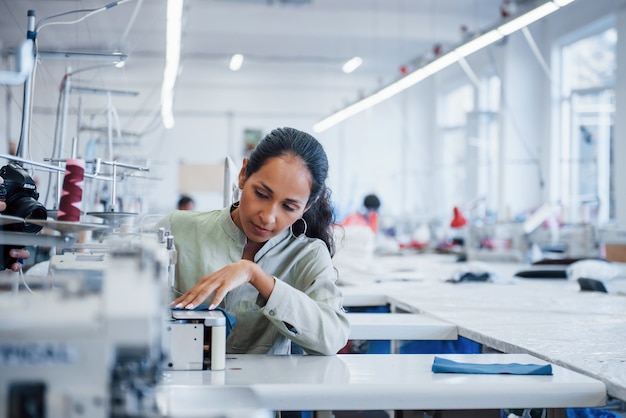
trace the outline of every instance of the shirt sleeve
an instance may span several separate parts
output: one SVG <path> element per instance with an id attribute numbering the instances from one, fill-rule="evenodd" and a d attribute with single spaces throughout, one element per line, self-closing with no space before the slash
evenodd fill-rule
<path id="1" fill-rule="evenodd" d="M 329 254 L 324 247 L 320 246 L 309 254 L 298 261 L 294 267 L 295 287 L 277 278 L 273 292 L 263 308 L 263 314 L 278 328 L 279 332 L 301 347 L 309 354 L 328 355 L 334 355 L 346 344 L 349 334 L 350 325 L 342 306 L 343 300 L 342 293 L 336 284 L 337 274 Z"/>

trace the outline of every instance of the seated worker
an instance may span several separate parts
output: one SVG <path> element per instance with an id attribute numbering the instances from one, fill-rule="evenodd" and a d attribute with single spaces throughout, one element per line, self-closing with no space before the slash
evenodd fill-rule
<path id="1" fill-rule="evenodd" d="M 336 284 L 337 274 L 331 260 L 334 250 L 332 230 L 333 214 L 329 190 L 325 184 L 328 174 L 328 160 L 323 147 L 313 136 L 292 128 L 277 128 L 267 135 L 244 160 L 238 178 L 238 185 L 241 190 L 240 200 L 229 207 L 206 212 L 194 211 L 173 211 L 158 223 L 172 232 L 178 256 L 176 267 L 175 284 L 180 294 L 171 304 L 174 308 L 193 309 L 205 303 L 211 310 L 219 306 L 234 317 L 235 324 L 226 341 L 226 353 L 289 354 L 298 347 L 308 354 L 334 355 L 345 345 L 349 334 L 349 322 L 342 307 L 342 293 Z"/>
<path id="2" fill-rule="evenodd" d="M 379 198 L 374 194 L 370 194 L 364 197 L 363 205 L 364 211 L 360 211 L 349 215 L 341 222 L 342 226 L 358 225 L 369 226 L 375 234 L 378 230 L 378 213 L 381 203 Z"/>
<path id="3" fill-rule="evenodd" d="M 6 246 L 0 244 L 0 271 L 2 270 L 9 269 L 16 272 L 20 271 L 22 268 L 22 264 L 16 260 L 21 259 L 26 259 L 30 257 L 30 252 L 26 249 L 10 249 L 8 252 L 8 257 L 4 257 Z M 6 209 L 6 204 L 4 200 L 0 200 L 0 212 L 4 212 Z M 0 175 L 0 185 L 4 185 L 4 180 Z"/>
<path id="4" fill-rule="evenodd" d="M 178 210 L 194 210 L 195 208 L 195 202 L 192 197 L 191 197 L 187 195 L 181 195 L 180 199 L 178 200 L 177 207 Z"/>

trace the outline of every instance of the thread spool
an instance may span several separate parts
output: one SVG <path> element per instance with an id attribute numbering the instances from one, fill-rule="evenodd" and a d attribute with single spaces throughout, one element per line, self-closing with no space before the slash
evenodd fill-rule
<path id="1" fill-rule="evenodd" d="M 57 220 L 63 221 L 76 222 L 80 220 L 82 204 L 82 199 L 85 165 L 85 161 L 81 159 L 68 159 L 66 162 L 66 169 L 63 183 L 63 187 L 57 216 Z"/>

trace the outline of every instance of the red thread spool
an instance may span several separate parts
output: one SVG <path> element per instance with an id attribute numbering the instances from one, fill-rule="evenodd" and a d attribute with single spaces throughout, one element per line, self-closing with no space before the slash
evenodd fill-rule
<path id="1" fill-rule="evenodd" d="M 63 184 L 63 188 L 57 216 L 57 220 L 63 221 L 76 222 L 80 221 L 81 212 L 85 161 L 80 159 L 68 159 L 66 162 L 66 170 Z"/>

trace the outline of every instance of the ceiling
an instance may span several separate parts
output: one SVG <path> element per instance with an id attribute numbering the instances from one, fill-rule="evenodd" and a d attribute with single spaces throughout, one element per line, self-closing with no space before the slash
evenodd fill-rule
<path id="1" fill-rule="evenodd" d="M 229 83 L 255 85 L 265 83 L 305 83 L 313 90 L 318 82 L 341 81 L 317 111 L 321 118 L 337 107 L 400 77 L 402 65 L 410 67 L 420 58 L 430 53 L 435 45 L 450 46 L 462 40 L 461 26 L 477 31 L 491 26 L 500 18 L 500 0 L 185 0 L 183 24 L 181 66 L 176 89 L 194 90 L 200 86 L 220 83 L 221 88 L 228 88 Z M 132 0 L 91 16 L 76 24 L 55 24 L 41 27 L 37 35 L 39 51 L 64 51 L 99 53 L 121 52 L 129 56 L 122 71 L 109 67 L 81 73 L 78 82 L 96 88 L 142 91 L 143 99 L 128 102 L 125 112 L 157 110 L 164 64 L 166 0 Z M 18 46 L 26 36 L 28 10 L 35 10 L 37 23 L 53 15 L 74 10 L 97 8 L 107 4 L 106 0 L 0 0 L 0 46 L 5 53 Z M 35 111 L 51 113 L 57 102 L 58 88 L 65 70 L 75 71 L 94 66 L 94 62 L 81 59 L 46 59 L 39 62 L 37 77 Z M 363 65 L 348 77 L 341 73 L 341 65 L 355 54 L 363 58 Z M 244 53 L 245 61 L 235 80 L 227 66 L 232 53 Z M 78 19 L 87 13 L 76 13 L 48 20 L 45 22 L 65 22 Z M 0 67 L 5 70 L 12 62 L 5 59 Z"/>

